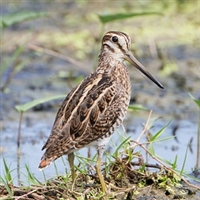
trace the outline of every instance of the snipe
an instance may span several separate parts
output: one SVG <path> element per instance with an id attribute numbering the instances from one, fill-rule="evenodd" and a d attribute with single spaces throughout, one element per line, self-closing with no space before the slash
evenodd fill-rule
<path id="1" fill-rule="evenodd" d="M 131 86 L 129 74 L 127 67 L 124 61 L 126 60 L 138 69 L 162 89 L 163 87 L 144 67 L 130 52 L 130 37 L 124 33 L 120 32 L 110 31 L 105 34 L 102 40 L 102 46 L 99 58 L 99 63 L 97 69 L 87 77 L 75 88 L 69 93 L 63 102 L 58 112 L 50 135 L 42 150 L 46 149 L 39 165 L 40 170 L 41 169 L 49 165 L 50 163 L 63 155 L 68 155 L 68 160 L 70 165 L 73 181 L 75 177 L 74 162 L 74 152 L 84 147 L 91 145 L 97 147 L 98 156 L 96 164 L 96 169 L 102 188 L 103 192 L 107 192 L 106 187 L 101 171 L 101 160 L 105 147 L 116 128 L 120 126 L 126 114 L 131 95 Z"/>

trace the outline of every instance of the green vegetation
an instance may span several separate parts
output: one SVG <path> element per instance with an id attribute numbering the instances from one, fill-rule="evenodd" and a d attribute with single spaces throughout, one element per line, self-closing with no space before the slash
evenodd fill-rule
<path id="1" fill-rule="evenodd" d="M 99 18 L 102 24 L 104 24 L 118 20 L 123 20 L 134 17 L 138 16 L 153 15 L 162 15 L 161 13 L 153 12 L 143 12 L 139 13 L 121 13 L 113 14 L 103 15 L 99 15 Z"/>
<path id="2" fill-rule="evenodd" d="M 44 13 L 40 13 L 28 11 L 20 11 L 20 12 L 4 15 L 2 17 L 0 23 L 0 27 L 2 28 L 6 28 L 13 25 L 24 22 L 25 21 L 35 19 L 46 16 L 48 15 Z"/>

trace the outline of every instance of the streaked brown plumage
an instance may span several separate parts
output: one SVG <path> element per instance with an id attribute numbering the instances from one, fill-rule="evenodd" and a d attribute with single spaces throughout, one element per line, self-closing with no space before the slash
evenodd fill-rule
<path id="1" fill-rule="evenodd" d="M 98 151 L 98 157 L 96 166 L 98 175 L 104 192 L 106 192 L 106 188 L 103 177 L 101 173 L 101 160 L 105 147 L 108 142 L 110 137 L 116 128 L 120 126 L 126 114 L 131 94 L 131 86 L 129 74 L 126 65 L 124 61 L 126 60 L 132 64 L 148 77 L 161 88 L 163 87 L 133 56 L 130 51 L 130 37 L 121 32 L 110 31 L 106 33 L 102 40 L 102 45 L 101 52 L 99 56 L 99 63 L 97 69 L 87 77 L 75 88 L 69 93 L 63 102 L 58 112 L 49 138 L 41 150 L 47 149 L 46 150 L 41 160 L 39 167 L 41 169 L 49 165 L 53 161 L 65 154 L 68 155 L 69 162 L 72 173 L 73 180 L 75 175 L 73 164 L 74 158 L 74 151 L 89 145 L 96 146 Z"/>

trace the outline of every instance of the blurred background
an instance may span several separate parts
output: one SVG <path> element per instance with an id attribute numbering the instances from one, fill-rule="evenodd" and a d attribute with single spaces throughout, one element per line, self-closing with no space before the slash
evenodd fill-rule
<path id="1" fill-rule="evenodd" d="M 172 163 L 178 154 L 177 168 L 181 168 L 183 164 L 187 147 L 188 147 L 187 159 L 184 170 L 189 173 L 195 167 L 196 159 L 197 134 L 199 119 L 199 109 L 191 98 L 189 92 L 196 98 L 200 99 L 200 28 L 200 1 L 196 0 L 153 1 L 149 0 L 119 1 L 52 1 L 2 1 L 1 2 L 1 65 L 0 78 L 1 96 L 0 109 L 1 113 L 0 120 L 0 126 L 1 138 L 0 142 L 1 174 L 3 174 L 3 157 L 15 175 L 18 164 L 23 175 L 26 163 L 38 179 L 42 179 L 42 173 L 37 171 L 38 164 L 42 155 L 41 148 L 49 135 L 58 109 L 63 98 L 37 105 L 23 113 L 23 117 L 21 125 L 20 152 L 17 153 L 17 147 L 20 113 L 15 107 L 37 99 L 60 95 L 65 95 L 85 77 L 97 67 L 99 54 L 101 46 L 101 39 L 105 32 L 112 30 L 118 30 L 126 33 L 132 38 L 132 51 L 135 56 L 164 86 L 164 90 L 159 88 L 133 67 L 129 66 L 132 84 L 132 93 L 131 104 L 138 104 L 148 109 L 147 111 L 141 110 L 130 110 L 124 124 L 128 134 L 135 140 L 142 129 L 142 124 L 146 122 L 149 114 L 149 110 L 153 110 L 152 118 L 157 119 L 149 133 L 154 134 L 171 121 L 165 132 L 163 137 L 176 136 L 172 139 L 155 145 L 155 150 L 159 155 Z M 46 171 L 48 178 L 55 176 L 55 171 L 51 165 Z M 59 173 L 64 173 L 62 161 L 56 161 Z M 80 154 L 87 155 L 87 150 L 82 150 Z M 112 140 L 118 142 L 117 133 Z M 109 145 L 108 150 L 113 148 Z"/>

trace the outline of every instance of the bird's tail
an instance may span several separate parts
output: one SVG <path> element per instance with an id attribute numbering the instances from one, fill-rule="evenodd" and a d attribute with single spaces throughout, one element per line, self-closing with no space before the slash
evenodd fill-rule
<path id="1" fill-rule="evenodd" d="M 50 157 L 52 158 L 47 158 L 43 156 L 40 163 L 38 168 L 40 169 L 38 170 L 43 170 L 44 168 L 49 166 L 51 163 L 52 162 L 57 158 L 52 157 L 54 158 Z"/>

